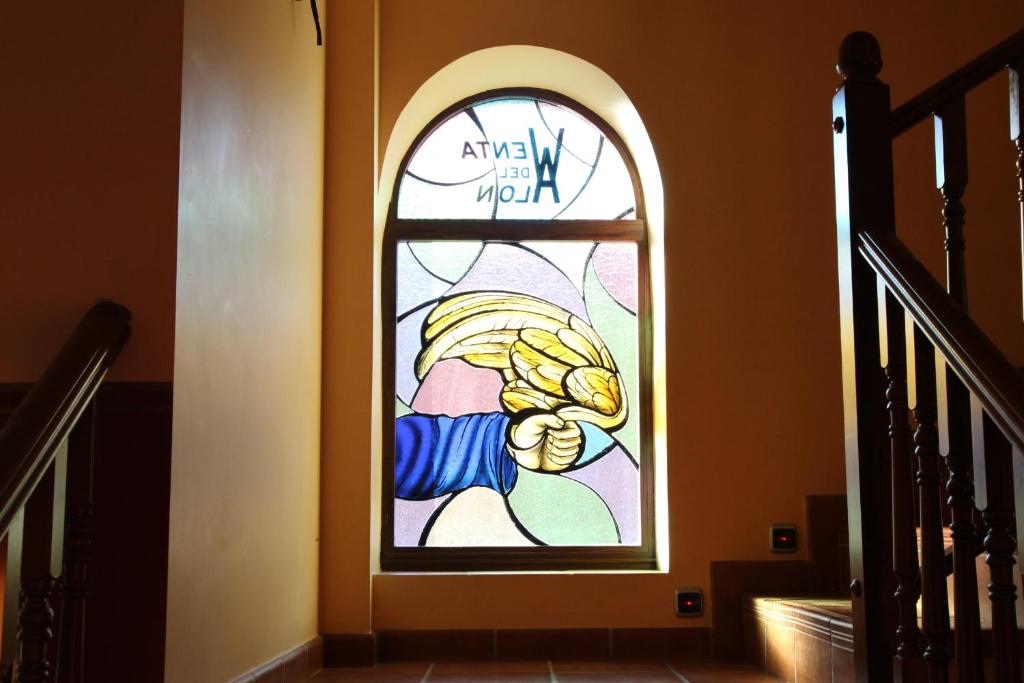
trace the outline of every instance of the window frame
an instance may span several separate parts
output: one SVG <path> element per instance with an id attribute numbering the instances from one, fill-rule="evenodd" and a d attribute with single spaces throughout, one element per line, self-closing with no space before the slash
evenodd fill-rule
<path id="1" fill-rule="evenodd" d="M 655 473 L 653 423 L 651 280 L 648 232 L 642 189 L 636 165 L 619 135 L 591 110 L 562 94 L 543 89 L 521 87 L 490 90 L 460 100 L 439 113 L 418 134 L 403 156 L 396 175 L 382 241 L 380 308 L 382 324 L 382 475 L 380 567 L 385 572 L 415 571 L 420 572 L 564 570 L 651 570 L 657 567 L 655 547 Z M 394 546 L 395 456 L 395 383 L 397 264 L 397 244 L 409 240 L 518 242 L 523 241 L 560 241 L 629 242 L 637 244 L 637 313 L 640 423 L 640 451 L 638 461 L 640 475 L 641 543 L 637 546 L 401 547 Z M 635 199 L 635 218 L 618 220 L 428 219 L 397 218 L 398 198 L 408 164 L 425 139 L 446 120 L 474 103 L 513 97 L 535 98 L 571 109 L 598 128 L 619 153 L 630 175 Z"/>

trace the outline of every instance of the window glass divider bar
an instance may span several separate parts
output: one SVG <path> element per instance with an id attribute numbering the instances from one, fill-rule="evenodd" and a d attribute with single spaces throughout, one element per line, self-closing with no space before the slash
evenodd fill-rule
<path id="1" fill-rule="evenodd" d="M 639 241 L 645 238 L 645 220 L 596 221 L 448 220 L 401 219 L 392 221 L 389 227 L 389 236 L 395 240 L 449 240 L 453 241 L 506 240 L 526 241 L 537 240 L 552 240 Z"/>

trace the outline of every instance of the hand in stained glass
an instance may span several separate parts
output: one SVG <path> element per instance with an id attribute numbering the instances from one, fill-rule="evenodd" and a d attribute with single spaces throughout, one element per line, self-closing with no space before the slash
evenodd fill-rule
<path id="1" fill-rule="evenodd" d="M 579 458 L 583 441 L 582 433 L 577 423 L 573 421 L 567 422 L 553 413 L 542 412 L 537 414 L 530 415 L 521 421 L 511 424 L 509 430 L 507 447 L 518 464 L 532 470 L 541 470 L 551 472 L 560 471 L 571 465 Z"/>

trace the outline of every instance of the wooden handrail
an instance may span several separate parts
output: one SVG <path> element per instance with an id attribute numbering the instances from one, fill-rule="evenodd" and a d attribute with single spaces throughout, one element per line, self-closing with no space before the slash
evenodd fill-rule
<path id="1" fill-rule="evenodd" d="M 898 238 L 895 234 L 876 234 L 864 229 L 859 235 L 859 252 L 878 275 L 968 389 L 976 396 L 993 420 L 1018 449 L 1024 452 L 1024 378 L 985 334 Z"/>
<path id="2" fill-rule="evenodd" d="M 1024 378 L 968 315 L 963 231 L 967 160 L 965 94 L 1006 66 L 1010 67 L 1011 134 L 1020 158 L 1018 77 L 1024 67 L 1024 30 L 1017 33 L 897 109 L 891 107 L 889 86 L 877 78 L 883 62 L 877 39 L 861 30 L 843 38 L 837 64 L 844 81 L 832 99 L 835 165 L 839 295 L 842 346 L 847 485 L 849 504 L 855 673 L 858 681 L 919 680 L 948 681 L 951 662 L 960 681 L 984 679 L 977 564 L 977 515 L 981 513 L 989 569 L 988 600 L 992 605 L 994 680 L 1019 681 L 1017 647 L 1014 517 L 1024 515 L 1024 498 L 1013 495 L 1015 452 L 1024 452 Z M 896 236 L 892 149 L 894 136 L 935 115 L 935 177 L 943 202 L 942 219 L 947 283 L 941 285 Z M 950 513 L 956 634 L 950 637 L 947 553 L 943 552 L 945 493 Z M 915 512 L 920 528 L 920 554 L 913 548 Z M 913 442 L 907 438 L 908 403 L 912 404 Z M 940 471 L 943 455 L 949 472 Z"/>
<path id="3" fill-rule="evenodd" d="M 891 120 L 891 136 L 896 137 L 927 117 L 948 101 L 964 95 L 1005 67 L 1016 60 L 1024 58 L 1024 29 L 1012 35 L 986 52 L 925 90 L 917 96 L 893 110 Z"/>
<path id="4" fill-rule="evenodd" d="M 131 312 L 115 302 L 101 301 L 91 308 L 41 377 L 0 430 L 0 534 L 4 533 L 20 509 L 24 506 L 40 478 L 46 471 L 58 448 L 96 392 L 106 373 L 130 335 Z"/>

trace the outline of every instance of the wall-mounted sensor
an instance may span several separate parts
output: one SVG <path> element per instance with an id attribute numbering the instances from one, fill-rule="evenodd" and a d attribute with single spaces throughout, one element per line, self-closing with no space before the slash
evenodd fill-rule
<path id="1" fill-rule="evenodd" d="M 676 615 L 680 617 L 698 617 L 703 615 L 703 594 L 701 588 L 680 588 L 675 591 L 675 603 Z"/>
<path id="2" fill-rule="evenodd" d="M 792 524 L 772 524 L 770 527 L 770 547 L 772 552 L 777 553 L 795 553 L 797 550 L 797 533 L 796 526 Z"/>

